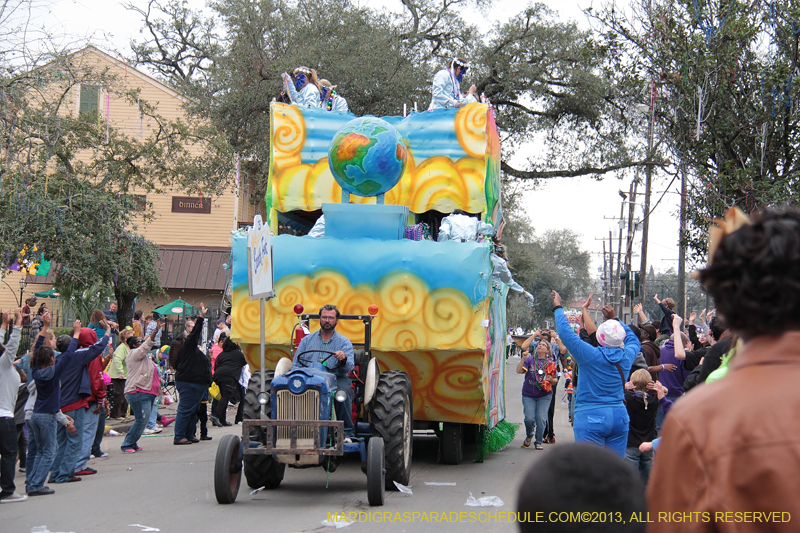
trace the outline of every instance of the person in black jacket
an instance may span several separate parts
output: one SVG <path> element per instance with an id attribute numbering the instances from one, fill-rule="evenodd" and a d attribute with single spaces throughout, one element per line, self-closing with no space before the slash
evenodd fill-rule
<path id="1" fill-rule="evenodd" d="M 229 402 L 235 403 L 240 400 L 239 387 L 238 382 L 241 376 L 242 369 L 247 363 L 244 355 L 239 346 L 229 338 L 226 338 L 222 346 L 223 350 L 217 357 L 215 366 L 214 381 L 220 389 L 221 398 L 216 404 L 216 410 L 209 419 L 216 426 L 231 426 L 232 424 L 226 421 L 226 413 Z"/>
<path id="2" fill-rule="evenodd" d="M 199 346 L 200 339 L 204 324 L 204 317 L 206 313 L 206 307 L 200 304 L 201 312 L 190 333 L 186 337 L 175 356 L 175 366 L 176 370 L 175 381 L 179 396 L 179 400 L 175 423 L 174 438 L 173 443 L 178 446 L 200 441 L 193 437 L 198 419 L 198 410 L 211 382 L 211 372 L 209 359 L 201 350 Z"/>

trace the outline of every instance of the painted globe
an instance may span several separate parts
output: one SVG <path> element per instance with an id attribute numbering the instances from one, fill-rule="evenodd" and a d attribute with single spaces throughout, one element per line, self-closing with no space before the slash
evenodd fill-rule
<path id="1" fill-rule="evenodd" d="M 373 117 L 361 117 L 348 122 L 335 134 L 330 146 L 328 156 L 329 166 L 334 177 L 343 190 L 361 197 L 375 196 L 386 192 L 393 188 L 403 175 L 408 155 L 406 147 L 398 131 L 389 123 L 381 119 Z"/>

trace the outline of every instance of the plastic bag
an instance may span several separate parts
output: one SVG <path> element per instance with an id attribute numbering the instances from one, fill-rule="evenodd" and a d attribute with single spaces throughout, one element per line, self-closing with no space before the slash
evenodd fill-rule
<path id="1" fill-rule="evenodd" d="M 476 499 L 470 491 L 467 501 L 466 500 L 465 506 L 478 507 L 500 507 L 504 506 L 504 502 L 500 498 L 496 496 L 487 496 Z"/>
<path id="2" fill-rule="evenodd" d="M 214 399 L 219 400 L 221 399 L 221 392 L 218 385 L 214 382 L 209 388 L 209 396 Z"/>

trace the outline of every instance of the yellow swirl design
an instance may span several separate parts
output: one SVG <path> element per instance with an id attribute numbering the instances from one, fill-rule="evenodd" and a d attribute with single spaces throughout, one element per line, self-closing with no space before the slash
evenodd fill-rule
<path id="1" fill-rule="evenodd" d="M 485 130 L 487 122 L 486 105 L 470 104 L 457 112 L 454 126 L 459 143 L 468 155 L 455 161 L 446 156 L 433 156 L 418 162 L 410 151 L 404 173 L 397 185 L 385 194 L 385 203 L 395 205 L 407 205 L 412 212 L 421 213 L 432 210 L 448 212 L 458 209 L 474 213 L 481 213 L 486 210 L 484 183 L 487 171 L 486 156 L 488 139 Z M 309 211 L 320 209 L 323 203 L 337 203 L 341 201 L 342 191 L 330 172 L 327 158 L 322 158 L 312 164 L 300 162 L 300 154 L 305 138 L 305 126 L 302 115 L 294 106 L 280 106 L 282 113 L 274 113 L 275 139 L 273 143 L 274 163 L 272 177 L 274 208 L 280 211 L 302 210 Z M 377 199 L 351 196 L 350 202 L 360 204 L 375 204 Z"/>
<path id="2" fill-rule="evenodd" d="M 481 383 L 481 376 L 485 362 L 484 351 L 408 351 L 402 352 L 373 350 L 373 354 L 380 360 L 381 370 L 398 369 L 408 373 L 414 386 L 414 419 L 419 420 L 446 421 L 481 424 L 485 423 L 487 391 Z"/>
<path id="3" fill-rule="evenodd" d="M 486 137 L 487 115 L 487 107 L 485 104 L 471 103 L 461 108 L 456 114 L 455 119 L 455 130 L 458 141 L 463 150 L 472 157 L 481 158 L 485 158 L 487 141 Z"/>
<path id="4" fill-rule="evenodd" d="M 297 106 L 289 105 L 273 106 L 272 127 L 273 127 L 272 162 L 276 171 L 290 165 L 300 164 L 300 154 L 306 139 L 305 121 L 301 111 Z"/>
<path id="5" fill-rule="evenodd" d="M 466 295 L 452 288 L 430 289 L 422 279 L 412 273 L 404 271 L 393 272 L 379 281 L 377 287 L 366 283 L 353 287 L 340 272 L 328 269 L 319 269 L 310 276 L 295 274 L 283 277 L 275 282 L 276 297 L 265 303 L 265 339 L 269 345 L 288 345 L 291 332 L 296 320 L 293 310 L 295 304 L 301 303 L 309 313 L 316 313 L 321 306 L 328 303 L 335 303 L 343 314 L 364 314 L 373 302 L 380 310 L 373 324 L 373 348 L 385 350 L 414 350 L 485 349 L 485 328 L 479 323 L 488 313 L 488 300 L 473 306 Z M 259 342 L 258 301 L 248 301 L 246 285 L 234 289 L 233 301 L 234 337 L 245 344 Z M 340 322 L 340 331 L 354 342 L 361 342 L 364 327 L 358 322 Z M 318 324 L 311 323 L 312 330 L 318 328 Z"/>
<path id="6" fill-rule="evenodd" d="M 315 209 L 308 205 L 304 192 L 304 185 L 311 170 L 310 165 L 299 164 L 288 166 L 282 171 L 277 172 L 273 179 L 274 189 L 277 192 L 275 208 L 281 211 L 286 211 L 298 209 L 309 210 Z"/>
<path id="7" fill-rule="evenodd" d="M 378 295 L 382 304 L 381 309 L 381 316 L 390 321 L 404 321 L 407 317 L 419 314 L 424 300 L 423 295 L 428 292 L 427 284 L 420 278 L 403 271 L 397 271 L 389 274 L 382 279 L 378 287 Z"/>

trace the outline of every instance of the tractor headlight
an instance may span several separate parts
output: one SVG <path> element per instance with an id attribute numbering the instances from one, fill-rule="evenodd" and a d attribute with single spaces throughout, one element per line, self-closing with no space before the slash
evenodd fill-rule
<path id="1" fill-rule="evenodd" d="M 260 392 L 257 397 L 259 404 L 264 405 L 268 404 L 269 394 L 268 392 Z"/>
<path id="2" fill-rule="evenodd" d="M 337 390 L 334 397 L 335 401 L 342 403 L 343 402 L 347 399 L 347 394 L 345 390 L 341 389 Z"/>

